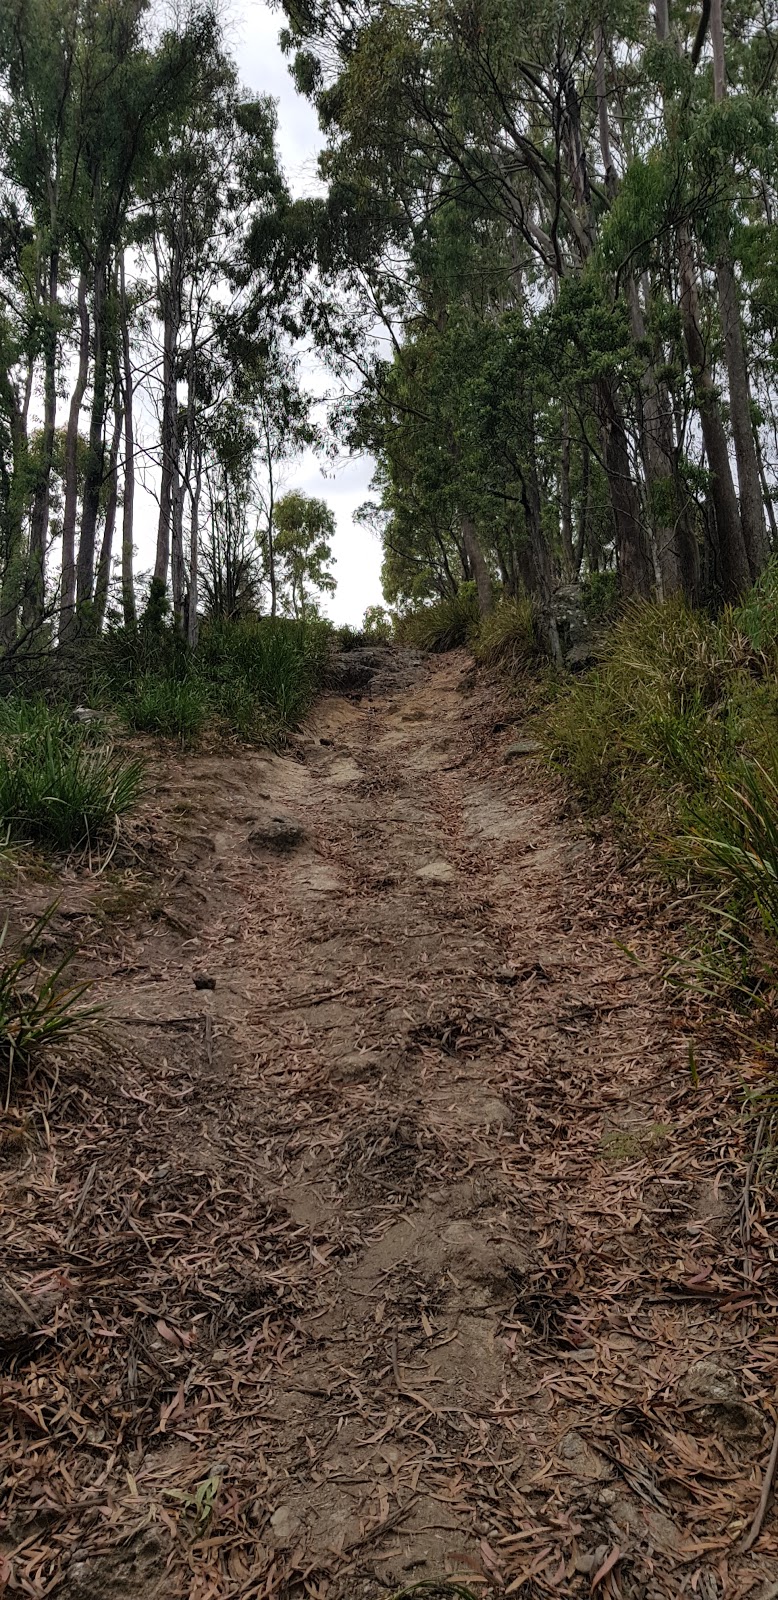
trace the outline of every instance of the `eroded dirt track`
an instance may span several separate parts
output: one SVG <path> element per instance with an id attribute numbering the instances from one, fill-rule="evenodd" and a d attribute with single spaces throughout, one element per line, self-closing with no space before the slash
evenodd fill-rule
<path id="1" fill-rule="evenodd" d="M 778 1339 L 768 1220 L 756 1199 L 742 1228 L 743 1150 L 733 1072 L 697 1043 L 698 1089 L 690 1084 L 688 1038 L 661 995 L 644 917 L 631 905 L 612 852 L 560 817 L 560 797 L 533 759 L 508 762 L 494 691 L 476 686 L 464 657 L 410 668 L 406 686 L 321 704 L 296 758 L 218 752 L 169 762 L 142 837 L 158 865 L 65 882 L 61 911 L 77 926 L 113 1021 L 108 1059 L 63 1065 L 41 1120 L 41 1081 L 5 1123 L 3 1276 L 21 1298 L 17 1322 L 3 1299 L 6 1520 L 0 1551 L 10 1592 L 82 1600 L 249 1600 L 296 1595 L 371 1600 L 419 1580 L 457 1576 L 481 1594 L 765 1600 L 778 1594 L 778 1522 L 772 1509 L 752 1550 L 743 1554 L 772 1440 Z M 267 848 L 267 825 L 279 813 L 305 833 L 286 853 Z"/>

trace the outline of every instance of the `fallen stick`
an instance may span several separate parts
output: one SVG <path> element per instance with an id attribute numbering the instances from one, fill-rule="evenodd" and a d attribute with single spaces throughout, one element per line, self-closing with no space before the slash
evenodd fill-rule
<path id="1" fill-rule="evenodd" d="M 739 1549 L 742 1554 L 750 1550 L 760 1535 L 766 1514 L 767 1506 L 778 1460 L 778 1423 L 776 1423 L 772 1447 L 765 1471 L 762 1486 L 759 1504 L 750 1529 L 748 1533 L 741 1542 Z"/>

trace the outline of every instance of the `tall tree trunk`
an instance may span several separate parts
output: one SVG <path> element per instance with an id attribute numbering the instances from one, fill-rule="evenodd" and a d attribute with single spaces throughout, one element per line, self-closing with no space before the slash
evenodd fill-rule
<path id="1" fill-rule="evenodd" d="M 699 325 L 699 301 L 691 240 L 685 227 L 679 237 L 679 251 L 681 290 L 681 315 L 684 337 L 710 474 L 710 496 L 715 518 L 717 546 L 717 585 L 725 598 L 735 599 L 750 586 L 751 570 L 746 548 L 731 468 L 727 438 L 722 419 L 717 390 L 710 372 L 705 345 Z"/>
<path id="2" fill-rule="evenodd" d="M 118 459 L 123 427 L 123 416 L 117 371 L 114 395 L 114 428 L 108 456 L 108 494 L 104 527 L 95 585 L 95 610 L 97 631 L 101 630 L 104 621 L 110 580 L 111 561 L 118 500 Z"/>
<path id="3" fill-rule="evenodd" d="M 688 226 L 683 223 L 678 232 L 680 307 L 684 339 L 710 474 L 710 500 L 715 520 L 716 544 L 716 586 L 726 598 L 736 598 L 750 585 L 751 573 L 731 468 L 727 438 L 722 419 L 717 390 L 713 382 L 699 320 L 699 298 L 693 248 Z M 671 38 L 669 0 L 653 0 L 657 35 L 664 43 Z M 680 41 L 676 39 L 676 49 L 680 54 Z"/>
<path id="4" fill-rule="evenodd" d="M 187 621 L 187 640 L 191 651 L 197 648 L 199 633 L 198 600 L 199 574 L 199 511 L 202 483 L 202 464 L 200 450 L 195 451 L 196 459 L 194 491 L 191 495 L 190 526 L 189 585 Z"/>
<path id="5" fill-rule="evenodd" d="M 461 522 L 463 541 L 469 564 L 474 575 L 477 589 L 480 615 L 487 616 L 493 609 L 494 603 L 490 576 L 473 520 L 469 515 L 462 514 Z"/>
<path id="6" fill-rule="evenodd" d="M 87 302 L 87 275 L 83 269 L 79 276 L 78 293 L 78 307 L 80 332 L 77 376 L 71 396 L 65 444 L 65 496 L 63 518 L 59 637 L 61 642 L 66 638 L 74 613 L 76 596 L 75 536 L 78 505 L 78 453 L 80 413 L 88 381 L 89 363 L 90 323 Z"/>
<path id="7" fill-rule="evenodd" d="M 119 260 L 120 319 L 122 355 L 124 429 L 124 490 L 121 569 L 123 620 L 126 628 L 134 628 L 136 624 L 136 613 L 133 564 L 133 535 L 135 478 L 133 400 L 133 378 L 125 274 L 124 254 L 122 253 Z"/>
<path id="8" fill-rule="evenodd" d="M 17 638 L 20 609 L 24 598 L 26 571 L 24 539 L 25 491 L 28 449 L 26 418 L 26 404 L 20 405 L 18 393 L 8 373 L 0 373 L 0 387 L 9 414 L 12 452 L 11 471 L 6 503 L 6 525 L 4 531 L 3 574 L 0 589 L 0 653 L 7 651 L 13 646 Z"/>
<path id="9" fill-rule="evenodd" d="M 183 540 L 184 486 L 181 475 L 177 450 L 172 469 L 170 496 L 171 563 L 171 581 L 174 624 L 179 632 L 183 632 L 184 620 L 184 602 L 185 572 Z"/>
<path id="10" fill-rule="evenodd" d="M 737 283 L 733 264 L 728 253 L 721 257 L 716 268 L 719 310 L 724 340 L 729 389 L 731 425 L 737 466 L 741 523 L 752 578 L 756 579 L 767 564 L 769 552 L 758 458 L 750 407 L 750 393 Z"/>
<path id="11" fill-rule="evenodd" d="M 92 403 L 90 416 L 89 445 L 84 486 L 77 566 L 77 603 L 79 607 L 93 601 L 97 526 L 105 465 L 105 425 L 107 405 L 107 381 L 109 350 L 107 332 L 107 307 L 108 269 L 105 261 L 97 261 L 94 274 L 94 351 Z"/>
<path id="12" fill-rule="evenodd" d="M 50 255 L 44 310 L 45 322 L 44 353 L 44 398 L 41 452 L 30 522 L 28 570 L 23 607 L 24 622 L 30 627 L 42 622 L 44 610 L 46 556 L 49 516 L 50 484 L 53 461 L 56 420 L 56 372 L 59 343 L 57 321 L 59 281 L 59 249 L 55 246 Z"/>
<path id="13" fill-rule="evenodd" d="M 570 476 L 571 454 L 569 408 L 566 402 L 562 409 L 562 430 L 560 460 L 560 527 L 564 572 L 569 581 L 577 575 L 576 558 L 573 544 L 572 519 L 571 482 Z"/>
<path id="14" fill-rule="evenodd" d="M 531 443 L 528 469 L 520 474 L 522 497 L 528 539 L 527 586 L 536 606 L 541 631 L 546 640 L 550 656 L 556 665 L 561 665 L 562 655 L 553 602 L 553 577 L 550 554 L 542 523 L 542 511 L 540 490 L 533 439 Z"/>
<path id="15" fill-rule="evenodd" d="M 163 378 L 161 438 L 162 457 L 161 466 L 160 498 L 154 578 L 166 586 L 170 562 L 174 490 L 178 471 L 179 439 L 176 362 L 180 319 L 180 267 L 178 247 L 174 241 L 171 257 L 169 281 L 160 294 L 163 304 Z"/>
<path id="16" fill-rule="evenodd" d="M 626 598 L 651 598 L 654 588 L 654 570 L 639 497 L 633 478 L 626 433 L 618 394 L 613 380 L 603 376 L 596 385 L 596 397 L 604 444 L 604 455 L 615 528 L 617 565 L 622 596 Z"/>
<path id="17" fill-rule="evenodd" d="M 731 424 L 736 456 L 742 529 L 752 577 L 757 578 L 766 565 L 769 555 L 759 465 L 750 407 L 749 383 L 737 281 L 729 249 L 726 243 L 720 253 L 716 268 L 719 309 L 723 335 L 729 387 Z M 725 47 L 723 20 L 723 0 L 711 0 L 710 28 L 713 53 L 714 99 L 720 104 L 727 95 Z"/>

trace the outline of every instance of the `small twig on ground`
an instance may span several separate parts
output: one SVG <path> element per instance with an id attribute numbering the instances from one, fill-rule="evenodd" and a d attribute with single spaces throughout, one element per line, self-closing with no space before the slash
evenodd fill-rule
<path id="1" fill-rule="evenodd" d="M 758 1125 L 753 1148 L 752 1156 L 746 1171 L 742 1202 L 741 1236 L 744 1254 L 744 1276 L 747 1282 L 753 1281 L 753 1265 L 751 1255 L 750 1198 L 750 1190 L 757 1164 L 766 1123 L 766 1119 L 763 1114 Z"/>
<path id="2" fill-rule="evenodd" d="M 739 1548 L 740 1552 L 744 1553 L 751 1549 L 760 1535 L 766 1514 L 767 1506 L 778 1460 L 778 1423 L 776 1423 L 772 1447 L 765 1470 L 759 1504 L 750 1529 L 748 1533 L 741 1542 Z"/>

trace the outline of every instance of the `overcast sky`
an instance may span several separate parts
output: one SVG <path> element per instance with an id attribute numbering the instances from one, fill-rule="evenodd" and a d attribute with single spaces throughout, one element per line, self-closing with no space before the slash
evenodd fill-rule
<path id="1" fill-rule="evenodd" d="M 278 144 L 287 181 L 295 197 L 311 193 L 317 190 L 317 156 L 321 141 L 315 112 L 296 92 L 277 40 L 284 16 L 259 0 L 230 0 L 227 36 L 246 88 L 271 95 L 278 103 Z M 368 605 L 383 602 L 380 583 L 381 545 L 370 531 L 354 524 L 353 514 L 368 496 L 373 464 L 369 458 L 326 460 L 324 473 L 319 458 L 310 452 L 284 469 L 282 490 L 298 489 L 326 500 L 335 514 L 338 530 L 333 544 L 337 593 L 324 599 L 326 613 L 337 623 L 359 624 Z M 139 570 L 153 564 L 157 516 L 157 501 L 139 482 L 136 509 Z M 305 362 L 304 375 L 307 387 L 319 395 L 333 390 L 334 380 L 317 363 Z"/>

